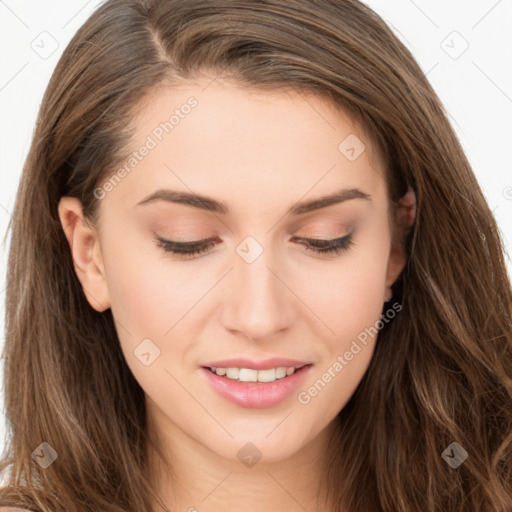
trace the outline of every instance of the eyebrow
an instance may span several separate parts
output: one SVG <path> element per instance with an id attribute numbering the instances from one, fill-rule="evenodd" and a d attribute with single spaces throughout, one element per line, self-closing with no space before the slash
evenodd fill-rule
<path id="1" fill-rule="evenodd" d="M 229 207 L 224 203 L 208 196 L 201 195 L 194 193 L 183 192 L 166 189 L 160 189 L 141 200 L 136 206 L 145 205 L 159 201 L 163 201 L 186 205 L 213 213 L 226 214 L 230 213 Z M 304 214 L 336 204 L 355 199 L 362 199 L 371 202 L 371 196 L 357 188 L 351 188 L 349 189 L 342 189 L 332 194 L 322 197 L 306 201 L 299 202 L 293 205 L 288 209 L 287 214 L 295 216 Z"/>

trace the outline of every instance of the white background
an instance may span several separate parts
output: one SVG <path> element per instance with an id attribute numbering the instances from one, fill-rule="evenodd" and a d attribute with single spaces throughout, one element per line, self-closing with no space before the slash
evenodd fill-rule
<path id="1" fill-rule="evenodd" d="M 509 252 L 512 244 L 512 100 L 512 0 L 366 0 L 367 4 L 380 14 L 413 53 L 444 104 L 502 231 Z M 0 75 L 0 235 L 3 239 L 12 210 L 22 166 L 28 151 L 38 109 L 49 78 L 63 50 L 79 27 L 100 3 L 96 0 L 0 0 L 0 44 L 2 60 Z M 0 349 L 4 348 L 5 274 L 10 234 L 0 250 L 0 320 L 1 332 Z M 0 393 L 0 450 L 4 445 L 5 427 L 3 411 L 3 393 Z M 512 265 L 507 255 L 509 274 Z"/>

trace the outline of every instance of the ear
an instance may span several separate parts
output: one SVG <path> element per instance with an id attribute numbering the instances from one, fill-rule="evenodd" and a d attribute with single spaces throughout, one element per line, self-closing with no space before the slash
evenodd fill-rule
<path id="1" fill-rule="evenodd" d="M 385 301 L 389 301 L 392 296 L 392 292 L 391 287 L 397 279 L 407 263 L 407 258 L 405 244 L 405 238 L 415 221 L 416 217 L 416 195 L 413 189 L 409 186 L 405 195 L 399 199 L 395 214 L 392 232 L 392 237 L 391 248 L 386 277 L 386 292 Z"/>
<path id="2" fill-rule="evenodd" d="M 110 301 L 98 236 L 96 229 L 87 222 L 83 216 L 81 200 L 73 197 L 62 197 L 59 202 L 58 209 L 59 218 L 69 245 L 76 274 L 81 283 L 85 295 L 90 305 L 97 311 L 102 312 L 110 307 Z"/>

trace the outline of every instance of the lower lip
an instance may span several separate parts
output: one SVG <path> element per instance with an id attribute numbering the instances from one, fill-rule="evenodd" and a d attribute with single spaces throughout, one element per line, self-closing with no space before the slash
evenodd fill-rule
<path id="1" fill-rule="evenodd" d="M 266 408 L 274 406 L 282 402 L 290 396 L 301 384 L 313 365 L 306 365 L 288 376 L 268 383 L 252 382 L 240 382 L 217 375 L 206 368 L 201 368 L 210 385 L 218 393 L 229 401 L 239 406 L 249 408 Z"/>

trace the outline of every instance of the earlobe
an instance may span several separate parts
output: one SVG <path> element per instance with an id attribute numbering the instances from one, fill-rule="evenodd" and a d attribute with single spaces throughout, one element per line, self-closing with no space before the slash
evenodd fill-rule
<path id="1" fill-rule="evenodd" d="M 417 204 L 416 195 L 414 191 L 411 186 L 408 186 L 408 191 L 398 200 L 399 206 L 397 212 L 397 217 L 396 222 L 398 226 L 407 231 L 411 228 L 414 223 L 416 219 Z"/>
<path id="2" fill-rule="evenodd" d="M 392 296 L 391 287 L 403 270 L 407 262 L 407 258 L 405 244 L 405 237 L 412 227 L 416 219 L 417 204 L 416 203 L 416 195 L 413 189 L 409 186 L 407 191 L 398 202 L 398 207 L 396 211 L 394 222 L 393 236 L 388 264 L 386 280 L 386 300 Z"/>
<path id="3" fill-rule="evenodd" d="M 81 200 L 73 197 L 62 197 L 59 202 L 58 209 L 59 218 L 71 252 L 74 268 L 88 302 L 97 311 L 102 312 L 110 307 L 110 301 L 103 263 L 99 239 L 96 229 L 87 222 L 83 216 Z"/>

